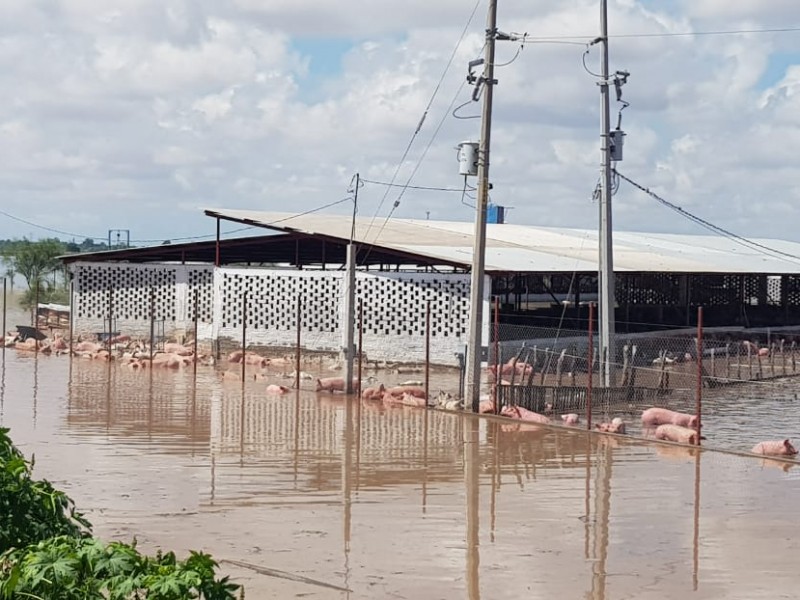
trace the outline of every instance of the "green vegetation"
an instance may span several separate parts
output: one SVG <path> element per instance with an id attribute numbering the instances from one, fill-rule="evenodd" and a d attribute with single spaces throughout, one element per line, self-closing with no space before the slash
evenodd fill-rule
<path id="1" fill-rule="evenodd" d="M 6 429 L 0 428 L 0 600 L 40 599 L 45 600 L 178 600 L 193 598 L 209 600 L 233 600 L 239 587 L 226 578 L 215 579 L 216 562 L 207 554 L 192 552 L 186 560 L 178 561 L 172 552 L 150 557 L 140 554 L 135 545 L 118 542 L 104 543 L 91 536 L 91 525 L 75 508 L 73 501 L 46 481 L 35 481 L 31 475 L 32 465 L 13 444 Z"/>
<path id="2" fill-rule="evenodd" d="M 4 244 L 2 251 L 3 259 L 7 266 L 9 272 L 21 275 L 25 280 L 28 288 L 24 293 L 20 301 L 21 306 L 31 311 L 32 324 L 34 320 L 33 311 L 36 302 L 49 303 L 68 303 L 68 293 L 66 287 L 63 266 L 57 257 L 65 253 L 65 245 L 57 239 L 48 239 L 35 242 L 25 239 Z"/>

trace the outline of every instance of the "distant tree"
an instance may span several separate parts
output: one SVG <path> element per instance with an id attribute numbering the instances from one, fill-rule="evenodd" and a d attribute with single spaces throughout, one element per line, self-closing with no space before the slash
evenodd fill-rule
<path id="1" fill-rule="evenodd" d="M 65 253 L 65 245 L 58 239 L 49 239 L 33 241 L 25 239 L 15 241 L 3 248 L 2 253 L 3 259 L 9 269 L 23 277 L 27 284 L 28 288 L 21 300 L 22 306 L 31 310 L 32 323 L 35 322 L 35 307 L 37 296 L 40 302 L 49 302 L 54 296 L 63 296 L 63 291 L 55 282 L 55 277 L 52 283 L 46 280 L 48 276 L 63 268 L 57 257 Z"/>

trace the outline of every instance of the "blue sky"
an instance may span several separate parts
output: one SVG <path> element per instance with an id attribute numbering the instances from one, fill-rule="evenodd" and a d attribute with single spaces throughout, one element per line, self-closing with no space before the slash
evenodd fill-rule
<path id="1" fill-rule="evenodd" d="M 357 41 L 349 38 L 329 37 L 325 38 L 311 37 L 299 37 L 291 39 L 291 48 L 308 60 L 308 71 L 306 75 L 298 78 L 298 84 L 300 88 L 300 98 L 307 102 L 316 102 L 323 98 L 325 84 L 340 78 L 343 70 L 343 61 L 346 54 L 356 46 Z"/>
<path id="2" fill-rule="evenodd" d="M 50 3 L 0 3 L 0 82 L 7 93 L 0 110 L 0 189 L 5 213 L 45 228 L 39 229 L 0 214 L 0 237 L 47 236 L 50 229 L 103 239 L 109 229 L 130 229 L 134 240 L 212 236 L 214 223 L 201 214 L 204 206 L 304 212 L 342 198 L 355 171 L 374 181 L 396 180 L 419 186 L 460 187 L 453 147 L 462 140 L 479 138 L 479 121 L 454 119 L 447 108 L 468 101 L 472 89 L 462 87 L 468 61 L 481 54 L 486 5 L 482 1 L 443 79 L 439 80 L 475 4 L 455 0 L 410 0 L 406 3 L 232 0 L 145 0 L 111 5 L 97 0 L 55 0 Z M 800 3 L 795 1 L 610 0 L 610 34 L 634 36 L 611 39 L 611 68 L 630 70 L 623 124 L 627 134 L 622 172 L 668 199 L 742 235 L 800 239 L 795 223 L 800 194 L 800 177 L 795 166 L 800 147 L 800 32 L 684 37 L 636 37 L 640 34 L 800 27 Z M 492 200 L 512 207 L 511 222 L 564 227 L 596 227 L 597 209 L 590 199 L 599 168 L 599 103 L 597 81 L 581 67 L 582 45 L 530 44 L 511 65 L 498 69 L 493 123 Z M 546 1 L 503 0 L 499 13 L 499 29 L 558 37 L 597 32 L 599 12 L 597 0 Z M 395 200 L 401 201 L 393 216 L 471 221 L 474 215 L 457 194 L 409 189 L 403 193 L 372 184 L 361 189 L 361 214 L 385 220 Z M 614 198 L 614 226 L 629 230 L 703 232 L 625 184 Z M 590 68 L 597 71 L 599 54 L 595 45 L 588 58 Z M 497 56 L 510 59 L 516 47 L 504 44 Z M 351 206 L 342 202 L 327 211 L 347 213 Z M 413 136 L 430 101 L 427 117 L 417 136 Z"/>

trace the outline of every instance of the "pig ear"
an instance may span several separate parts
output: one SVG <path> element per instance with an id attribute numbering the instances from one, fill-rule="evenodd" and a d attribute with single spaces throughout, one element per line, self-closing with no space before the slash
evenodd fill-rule
<path id="1" fill-rule="evenodd" d="M 783 442 L 783 445 L 788 448 L 790 445 L 791 447 L 790 441 L 789 439 L 785 439 Z"/>

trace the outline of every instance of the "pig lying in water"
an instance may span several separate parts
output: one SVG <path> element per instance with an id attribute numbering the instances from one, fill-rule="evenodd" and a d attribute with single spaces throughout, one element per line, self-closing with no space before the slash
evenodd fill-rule
<path id="1" fill-rule="evenodd" d="M 686 427 L 670 424 L 662 424 L 657 427 L 655 433 L 656 439 L 669 441 L 693 445 L 697 444 L 697 432 Z M 706 439 L 702 435 L 700 439 Z"/>
<path id="2" fill-rule="evenodd" d="M 798 454 L 798 452 L 788 439 L 780 440 L 764 441 L 760 442 L 753 447 L 751 451 L 752 453 L 770 456 L 794 456 Z"/>
<path id="3" fill-rule="evenodd" d="M 596 424 L 595 427 L 598 431 L 611 433 L 626 434 L 626 425 L 624 421 L 619 417 L 615 417 L 611 422 L 604 422 Z"/>
<path id="4" fill-rule="evenodd" d="M 382 400 L 383 395 L 385 391 L 385 388 L 383 384 L 381 384 L 377 387 L 369 387 L 362 390 L 362 399 L 367 400 Z"/>
<path id="5" fill-rule="evenodd" d="M 651 428 L 666 424 L 679 426 L 687 428 L 697 428 L 697 418 L 696 416 L 661 408 L 653 407 L 642 412 L 642 423 L 644 427 Z"/>
<path id="6" fill-rule="evenodd" d="M 580 423 L 579 415 L 574 413 L 565 414 L 560 416 L 565 425 L 576 425 Z"/>
<path id="7" fill-rule="evenodd" d="M 383 396 L 383 403 L 388 406 L 403 406 L 422 407 L 426 407 L 426 400 L 410 394 L 408 393 L 403 393 L 400 395 L 392 394 L 387 391 Z"/>
<path id="8" fill-rule="evenodd" d="M 266 394 L 273 395 L 281 395 L 286 394 L 290 392 L 290 388 L 281 385 L 273 384 L 269 384 L 266 388 Z"/>
<path id="9" fill-rule="evenodd" d="M 401 396 L 406 394 L 425 400 L 426 396 L 424 388 L 412 385 L 399 385 L 387 389 L 386 393 L 396 396 Z"/>
<path id="10" fill-rule="evenodd" d="M 322 391 L 329 392 L 345 392 L 346 385 L 344 377 L 332 377 L 326 378 L 317 379 L 316 391 L 318 392 Z M 359 382 L 357 378 L 354 378 L 353 383 L 353 390 L 357 389 Z"/>
<path id="11" fill-rule="evenodd" d="M 504 406 L 501 411 L 501 414 L 505 416 L 529 422 L 544 424 L 550 424 L 551 420 L 545 416 L 518 406 Z"/>

